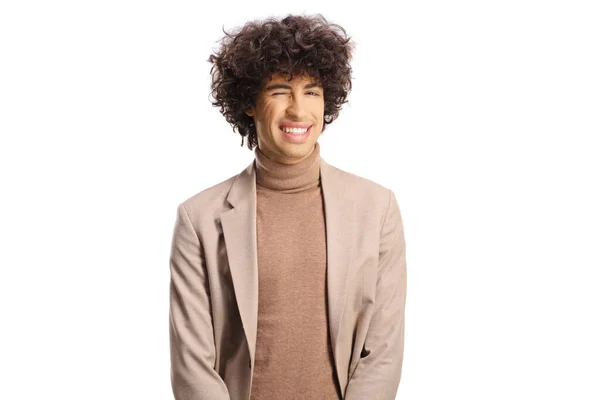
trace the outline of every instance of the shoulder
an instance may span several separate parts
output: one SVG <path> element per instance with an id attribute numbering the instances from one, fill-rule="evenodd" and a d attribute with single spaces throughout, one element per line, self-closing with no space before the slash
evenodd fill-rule
<path id="1" fill-rule="evenodd" d="M 192 221 L 196 221 L 200 218 L 212 218 L 218 215 L 228 209 L 226 197 L 238 174 L 236 174 L 222 181 L 200 191 L 186 198 L 181 202 L 180 206 L 184 208 Z"/>
<path id="2" fill-rule="evenodd" d="M 373 180 L 347 171 L 329 164 L 332 175 L 342 186 L 346 188 L 344 195 L 359 207 L 374 207 L 387 209 L 390 198 L 393 194 L 392 190 L 386 186 Z"/>
<path id="3" fill-rule="evenodd" d="M 365 236 L 369 234 L 365 232 L 370 232 L 374 235 L 389 235 L 389 232 L 400 232 L 402 229 L 402 224 L 399 206 L 395 194 L 392 189 L 380 183 L 373 180 L 341 169 L 336 167 L 330 166 L 330 175 L 336 182 L 334 186 L 336 191 L 345 200 L 345 207 L 349 207 L 353 210 L 348 210 L 346 214 L 351 215 L 355 225 L 360 226 Z"/>

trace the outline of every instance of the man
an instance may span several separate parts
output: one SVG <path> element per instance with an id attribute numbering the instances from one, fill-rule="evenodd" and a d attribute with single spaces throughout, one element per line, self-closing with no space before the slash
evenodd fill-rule
<path id="1" fill-rule="evenodd" d="M 405 243 L 402 220 L 395 195 L 390 189 L 330 165 L 320 157 L 319 135 L 336 117 L 350 89 L 351 42 L 320 15 L 316 17 L 292 16 L 247 24 L 235 35 L 228 35 L 220 53 L 208 60 L 214 63 L 213 94 L 224 115 L 254 149 L 255 159 L 242 172 L 183 201 L 178 207 L 171 248 L 170 329 L 172 387 L 176 400 L 238 400 L 299 399 L 394 400 L 402 371 L 406 285 Z"/>

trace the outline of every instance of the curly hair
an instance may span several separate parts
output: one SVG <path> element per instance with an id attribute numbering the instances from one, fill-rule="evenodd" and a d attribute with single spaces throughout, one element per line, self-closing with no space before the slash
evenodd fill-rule
<path id="1" fill-rule="evenodd" d="M 352 88 L 350 62 L 355 45 L 342 27 L 336 24 L 331 24 L 320 14 L 313 16 L 288 15 L 280 21 L 273 16 L 261 21 L 250 21 L 235 32 L 229 33 L 222 29 L 226 36 L 219 41 L 223 44 L 215 54 L 211 54 L 207 62 L 214 64 L 211 68 L 212 82 L 211 87 L 212 105 L 220 108 L 220 112 L 242 137 L 242 147 L 246 136 L 248 140 L 247 145 L 250 150 L 259 144 L 253 119 L 245 112 L 254 108 L 256 99 L 265 78 L 278 73 L 288 74 L 290 81 L 295 74 L 312 76 L 324 89 L 324 120 L 322 131 L 337 118 L 343 104 L 348 102 L 347 97 Z"/>

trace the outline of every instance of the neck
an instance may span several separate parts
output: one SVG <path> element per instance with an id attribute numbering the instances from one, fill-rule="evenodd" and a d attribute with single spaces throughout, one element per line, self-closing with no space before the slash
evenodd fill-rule
<path id="1" fill-rule="evenodd" d="M 294 164 L 287 164 L 272 160 L 262 153 L 257 147 L 255 150 L 255 156 L 256 178 L 257 189 L 265 189 L 290 193 L 309 189 L 320 185 L 320 147 L 318 142 L 316 142 L 313 151 L 305 158 Z"/>

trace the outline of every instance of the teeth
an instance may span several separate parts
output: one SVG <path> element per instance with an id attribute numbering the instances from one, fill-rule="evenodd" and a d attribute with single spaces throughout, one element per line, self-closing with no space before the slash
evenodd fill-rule
<path id="1" fill-rule="evenodd" d="M 308 128 L 303 129 L 301 128 L 283 128 L 283 129 L 286 133 L 290 133 L 298 135 L 305 133 L 308 129 Z"/>

